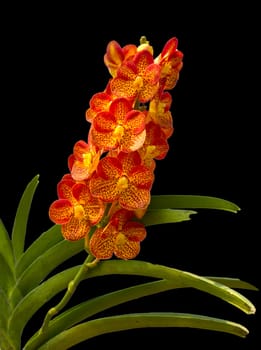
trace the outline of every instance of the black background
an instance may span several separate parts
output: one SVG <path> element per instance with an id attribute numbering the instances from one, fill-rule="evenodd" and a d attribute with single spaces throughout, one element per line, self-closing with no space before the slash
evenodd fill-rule
<path id="1" fill-rule="evenodd" d="M 173 98 L 172 111 L 175 131 L 170 140 L 170 151 L 164 160 L 157 162 L 156 179 L 151 194 L 195 194 L 215 196 L 235 202 L 242 209 L 238 214 L 202 210 L 188 222 L 150 228 L 147 239 L 143 242 L 139 259 L 166 265 L 204 275 L 237 277 L 260 287 L 259 267 L 260 259 L 258 198 L 260 187 L 258 180 L 258 119 L 260 115 L 257 101 L 260 84 L 256 9 L 250 4 L 229 8 L 219 5 L 189 5 L 179 9 L 175 2 L 171 7 L 159 4 L 143 9 L 132 4 L 108 4 L 90 8 L 65 6 L 55 9 L 51 7 L 5 9 L 1 48 L 2 93 L 0 126 L 1 134 L 1 217 L 10 231 L 17 204 L 26 185 L 36 174 L 40 174 L 40 180 L 33 203 L 26 242 L 27 246 L 43 231 L 52 225 L 48 217 L 48 207 L 56 197 L 56 184 L 67 171 L 67 158 L 77 140 L 86 139 L 89 127 L 84 115 L 92 95 L 103 90 L 110 76 L 102 61 L 108 41 L 115 40 L 122 46 L 131 43 L 138 45 L 141 36 L 145 35 L 154 48 L 155 56 L 159 53 L 168 39 L 176 35 L 179 41 L 179 48 L 184 54 L 184 64 L 178 84 L 171 92 Z M 105 344 L 116 349 L 140 347 L 144 344 L 150 350 L 161 346 L 172 348 L 194 348 L 209 349 L 215 346 L 234 349 L 257 349 L 260 338 L 260 306 L 259 292 L 242 291 L 257 306 L 257 314 L 249 316 L 215 298 L 193 290 L 180 290 L 144 299 L 109 310 L 105 315 L 127 312 L 152 311 L 195 312 L 228 319 L 244 324 L 251 331 L 245 340 L 231 335 L 206 331 L 185 329 L 145 329 L 105 335 L 91 340 L 74 348 L 98 349 Z M 117 287 L 141 281 L 137 279 L 119 277 L 83 283 L 73 298 L 75 302 Z M 24 338 L 39 327 L 46 308 L 34 317 L 25 330 Z M 71 263 L 81 263 L 85 256 L 80 254 Z"/>

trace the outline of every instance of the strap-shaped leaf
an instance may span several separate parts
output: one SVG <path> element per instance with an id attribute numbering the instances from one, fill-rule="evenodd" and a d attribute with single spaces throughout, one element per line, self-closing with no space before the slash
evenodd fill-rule
<path id="1" fill-rule="evenodd" d="M 8 301 L 7 296 L 3 289 L 0 286 L 0 311 L 1 309 L 0 316 L 0 331 L 1 329 L 3 330 L 7 328 L 7 322 L 9 317 L 11 313 L 11 309 Z M 1 350 L 1 346 L 0 348 Z"/>
<path id="2" fill-rule="evenodd" d="M 244 289 L 244 281 L 240 284 L 237 279 L 224 279 L 224 285 L 221 277 L 217 283 L 215 277 L 209 278 L 203 277 L 183 271 L 163 266 L 135 260 L 132 261 L 110 260 L 108 261 L 100 262 L 95 268 L 90 270 L 83 278 L 92 278 L 98 276 L 121 274 L 124 275 L 136 275 L 152 277 L 160 279 L 167 279 L 173 281 L 178 288 L 182 288 L 193 287 L 216 296 L 237 307 L 248 314 L 255 312 L 255 307 L 250 301 L 241 294 L 232 289 L 234 285 Z M 9 324 L 11 337 L 15 339 L 20 337 L 25 326 L 34 313 L 38 310 L 47 302 L 58 293 L 66 288 L 68 284 L 74 277 L 81 266 L 77 266 L 59 273 L 51 277 L 26 295 L 16 307 L 11 315 Z M 252 288 L 247 284 L 248 289 Z"/>
<path id="3" fill-rule="evenodd" d="M 8 350 L 14 350 L 16 349 L 15 346 L 12 341 L 9 337 L 5 330 L 4 331 L 1 327 L 0 330 L 0 349 L 3 350 L 7 349 Z"/>
<path id="4" fill-rule="evenodd" d="M 11 291 L 15 284 L 15 279 L 12 271 L 6 261 L 2 256 L 0 253 L 0 288 L 8 295 L 10 291 Z M 1 245 L 1 241 L 0 243 Z"/>
<path id="5" fill-rule="evenodd" d="M 16 288 L 18 288 L 22 293 L 24 295 L 37 286 L 41 282 L 46 278 L 46 276 L 62 263 L 68 259 L 84 250 L 84 239 L 78 241 L 72 242 L 65 240 L 60 241 L 55 245 L 50 248 L 36 259 L 34 261 L 23 273 L 17 282 Z"/>
<path id="6" fill-rule="evenodd" d="M 16 275 L 18 279 L 24 271 L 40 256 L 63 239 L 61 232 L 61 228 L 60 225 L 53 225 L 51 228 L 41 234 L 27 249 L 22 255 L 16 265 Z"/>
<path id="7" fill-rule="evenodd" d="M 236 213 L 241 209 L 236 204 L 230 201 L 221 198 L 209 196 L 193 195 L 152 195 L 151 201 L 149 207 L 149 208 L 154 209 L 170 208 L 175 209 L 211 209 L 222 210 L 231 212 Z"/>
<path id="8" fill-rule="evenodd" d="M 135 275 L 152 277 L 162 279 L 178 280 L 182 281 L 183 287 L 191 287 L 213 295 L 236 307 L 247 314 L 254 314 L 256 310 L 255 306 L 248 299 L 238 292 L 230 288 L 223 284 L 195 274 L 185 271 L 165 266 L 137 260 L 110 260 L 106 261 L 102 261 L 97 265 L 95 269 L 91 269 L 87 274 L 86 278 L 90 277 L 114 274 Z"/>
<path id="9" fill-rule="evenodd" d="M 35 333 L 25 345 L 24 349 L 36 350 L 45 342 L 63 331 L 85 320 L 85 321 L 92 316 L 112 307 L 124 303 L 143 297 L 159 293 L 180 287 L 180 281 L 176 280 L 156 280 L 158 281 L 149 282 L 122 289 L 96 297 L 76 305 L 65 311 L 49 322 L 48 331 L 39 334 L 39 332 Z M 238 279 L 218 278 L 219 282 L 226 281 L 226 285 L 233 288 L 236 286 L 242 287 L 243 286 L 249 289 L 255 290 L 255 287 L 245 282 Z M 209 278 L 215 280 L 214 276 Z"/>
<path id="10" fill-rule="evenodd" d="M 39 182 L 39 175 L 36 175 L 29 183 L 26 187 L 20 200 L 15 217 L 12 232 L 12 242 L 15 260 L 17 261 L 23 253 L 24 249 L 25 239 L 28 219 L 30 211 L 32 200 L 36 189 Z"/>
<path id="11" fill-rule="evenodd" d="M 13 250 L 10 237 L 1 219 L 0 220 L 0 253 L 5 260 L 11 270 L 14 271 L 14 261 Z"/>
<path id="12" fill-rule="evenodd" d="M 181 313 L 166 313 L 155 312 L 151 313 L 137 313 L 115 316 L 110 316 L 97 319 L 82 323 L 62 332 L 37 349 L 40 350 L 52 349 L 61 350 L 67 349 L 75 345 L 99 335 L 126 330 L 153 327 L 161 328 L 162 327 L 179 327 L 194 328 L 229 333 L 244 338 L 249 333 L 248 329 L 240 324 L 227 320 L 202 315 Z M 31 350 L 29 347 L 25 350 Z"/>
<path id="13" fill-rule="evenodd" d="M 148 209 L 144 216 L 143 215 L 142 222 L 143 222 L 145 226 L 160 225 L 158 224 L 175 223 L 185 221 L 187 221 L 191 219 L 190 217 L 192 214 L 196 214 L 196 211 L 189 210 L 171 209 Z"/>
<path id="14" fill-rule="evenodd" d="M 46 303 L 54 296 L 66 288 L 68 284 L 74 277 L 78 270 L 79 270 L 80 266 L 75 266 L 59 273 L 51 277 L 47 280 L 42 283 L 25 295 L 23 299 L 17 304 L 12 313 L 9 319 L 9 332 L 11 339 L 16 339 L 18 343 L 21 338 L 22 333 L 25 326 L 32 316 Z"/>

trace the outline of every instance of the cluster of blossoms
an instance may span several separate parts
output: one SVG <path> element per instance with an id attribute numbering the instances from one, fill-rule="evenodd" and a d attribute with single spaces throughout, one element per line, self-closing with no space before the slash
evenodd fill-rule
<path id="1" fill-rule="evenodd" d="M 111 76 L 104 90 L 93 95 L 89 102 L 89 107 L 86 112 L 86 120 L 90 125 L 87 140 L 80 140 L 75 143 L 72 154 L 68 157 L 69 173 L 64 175 L 57 186 L 58 199 L 51 204 L 49 210 L 49 217 L 55 224 L 59 224 L 64 238 L 73 241 L 85 238 L 86 248 L 90 253 L 98 259 L 110 259 L 113 255 L 122 259 L 131 259 L 136 257 L 140 250 L 140 243 L 146 236 L 146 230 L 141 220 L 150 202 L 156 160 L 164 159 L 169 149 L 168 140 L 174 131 L 172 117 L 170 109 L 172 100 L 169 90 L 173 89 L 177 83 L 182 66 L 183 53 L 177 49 L 178 39 L 174 37 L 166 42 L 161 53 L 154 59 L 153 54 L 153 48 L 145 37 L 141 37 L 139 46 L 131 44 L 122 47 L 114 40 L 108 43 L 104 58 L 104 62 Z"/>

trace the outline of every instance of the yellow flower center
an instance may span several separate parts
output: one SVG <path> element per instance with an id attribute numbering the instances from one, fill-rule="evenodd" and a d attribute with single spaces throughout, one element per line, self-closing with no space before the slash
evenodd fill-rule
<path id="1" fill-rule="evenodd" d="M 83 154 L 83 162 L 86 167 L 90 167 L 92 160 L 92 156 L 90 152 Z"/>
<path id="2" fill-rule="evenodd" d="M 75 205 L 74 208 L 74 214 L 75 218 L 80 219 L 82 219 L 84 217 L 85 213 L 84 209 L 82 205 L 78 204 L 79 205 Z"/>
<path id="3" fill-rule="evenodd" d="M 125 243 L 126 239 L 126 237 L 123 233 L 119 232 L 116 239 L 116 245 L 123 245 Z"/>
<path id="4" fill-rule="evenodd" d="M 134 86 L 137 90 L 141 90 L 143 86 L 143 78 L 141 76 L 137 76 L 134 82 Z"/>
<path id="5" fill-rule="evenodd" d="M 166 62 L 162 67 L 161 72 L 161 76 L 164 77 L 170 74 L 172 67 L 171 63 L 170 62 Z"/>
<path id="6" fill-rule="evenodd" d="M 118 181 L 117 184 L 117 190 L 121 192 L 122 191 L 128 187 L 128 178 L 125 176 L 121 176 Z"/>
<path id="7" fill-rule="evenodd" d="M 155 145 L 150 145 L 146 147 L 146 152 L 144 158 L 153 158 L 154 156 L 154 154 L 156 147 Z"/>
<path id="8" fill-rule="evenodd" d="M 115 141 L 118 141 L 123 137 L 124 133 L 124 127 L 121 125 L 117 125 L 114 130 L 113 133 L 113 137 Z"/>

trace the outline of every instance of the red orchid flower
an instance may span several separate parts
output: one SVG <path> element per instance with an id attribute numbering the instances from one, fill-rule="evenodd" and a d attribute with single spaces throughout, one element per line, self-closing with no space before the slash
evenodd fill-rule
<path id="1" fill-rule="evenodd" d="M 108 112 L 99 112 L 93 120 L 90 132 L 92 138 L 92 142 L 99 148 L 105 151 L 118 148 L 120 151 L 127 152 L 135 151 L 143 145 L 146 136 L 145 125 L 145 114 L 142 112 L 137 110 L 133 110 L 131 104 L 124 98 L 118 98 L 111 102 Z"/>
<path id="2" fill-rule="evenodd" d="M 149 108 L 147 115 L 147 120 L 150 120 L 159 125 L 162 130 L 165 134 L 167 139 L 168 138 L 172 135 L 174 131 L 172 114 L 171 113 L 170 109 L 172 102 L 172 97 L 170 93 L 166 91 L 162 91 L 164 92 L 158 92 L 152 100 L 150 101 Z"/>
<path id="3" fill-rule="evenodd" d="M 116 96 L 113 96 L 110 90 L 110 80 L 103 92 L 99 92 L 93 95 L 90 100 L 89 103 L 89 108 L 86 110 L 85 115 L 86 120 L 91 123 L 94 118 L 97 114 L 98 113 L 104 111 L 108 111 L 110 105 L 113 100 Z"/>
<path id="4" fill-rule="evenodd" d="M 97 147 L 90 142 L 88 143 L 82 140 L 80 140 L 75 143 L 73 150 L 73 154 L 68 157 L 68 166 L 71 173 L 72 178 L 76 181 L 81 181 L 89 179 L 94 171 L 96 170 L 102 151 L 97 149 Z"/>
<path id="5" fill-rule="evenodd" d="M 104 57 L 104 62 L 113 78 L 114 77 L 116 76 L 117 71 L 123 62 L 128 60 L 132 58 L 135 54 L 137 52 L 137 48 L 135 45 L 131 44 L 126 45 L 122 48 L 118 42 L 114 40 L 113 40 L 108 43 Z"/>
<path id="6" fill-rule="evenodd" d="M 143 161 L 146 166 L 154 168 L 155 166 L 153 159 L 160 160 L 165 158 L 169 149 L 169 147 L 165 133 L 162 130 L 159 125 L 151 121 L 146 126 L 146 138 L 144 143 L 142 147 L 138 151 Z"/>
<path id="7" fill-rule="evenodd" d="M 146 238 L 146 230 L 143 224 L 135 221 L 130 221 L 133 216 L 133 212 L 123 209 L 121 209 L 114 213 L 109 222 L 105 227 L 96 230 L 90 239 L 89 244 L 89 248 L 92 255 L 99 259 L 110 259 L 114 255 L 119 258 L 124 260 L 136 258 L 140 251 L 140 242 Z"/>
<path id="8" fill-rule="evenodd" d="M 102 201 L 92 196 L 87 182 L 75 182 L 69 174 L 66 174 L 57 185 L 58 199 L 52 203 L 49 209 L 49 218 L 56 224 L 61 225 L 61 232 L 65 239 L 72 241 L 78 240 L 86 236 L 92 226 L 98 223 L 101 219 L 104 213 L 105 207 Z"/>
<path id="9" fill-rule="evenodd" d="M 141 158 L 137 150 L 134 152 L 128 153 L 120 152 L 117 157 L 113 157 L 107 156 L 101 159 L 98 165 L 97 170 L 90 180 L 90 189 L 93 196 L 98 198 L 105 202 L 111 202 L 118 201 L 121 207 L 130 210 L 134 210 L 147 207 L 150 201 L 150 192 L 154 179 L 154 175 L 152 171 L 141 163 Z"/>
<path id="10" fill-rule="evenodd" d="M 168 40 L 164 46 L 162 51 L 159 56 L 153 61 L 161 66 L 161 70 L 160 83 L 164 88 L 164 90 L 170 90 L 174 88 L 179 78 L 179 73 L 183 66 L 183 53 L 177 49 L 178 45 L 178 39 L 175 37 L 173 37 Z"/>
<path id="11" fill-rule="evenodd" d="M 153 55 L 146 49 L 139 52 L 137 52 L 133 59 L 122 63 L 122 64 L 117 71 L 117 75 L 111 81 L 111 89 L 112 93 L 120 97 L 124 97 L 128 99 L 133 100 L 138 99 L 140 103 L 145 103 L 149 101 L 155 95 L 157 91 L 159 86 L 160 72 L 161 69 L 159 65 L 154 63 Z"/>

